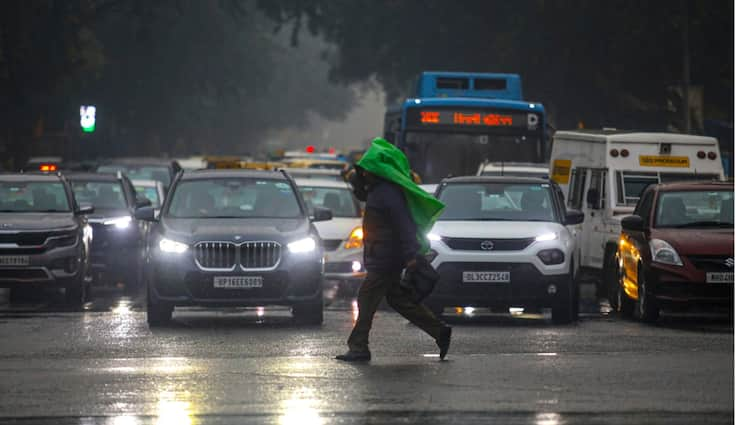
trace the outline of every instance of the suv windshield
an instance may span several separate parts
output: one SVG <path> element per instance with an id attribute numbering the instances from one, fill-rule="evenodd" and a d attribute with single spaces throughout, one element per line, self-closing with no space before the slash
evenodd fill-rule
<path id="1" fill-rule="evenodd" d="M 0 182 L 0 212 L 70 212 L 71 208 L 67 197 L 65 188 L 63 184 L 59 182 Z"/>
<path id="2" fill-rule="evenodd" d="M 177 218 L 296 218 L 302 216 L 302 212 L 291 185 L 283 180 L 279 180 L 247 178 L 213 178 L 210 179 L 181 181 L 177 186 L 168 210 L 168 217 Z"/>
<path id="3" fill-rule="evenodd" d="M 171 184 L 170 167 L 166 166 L 131 166 L 114 164 L 112 165 L 105 165 L 97 168 L 97 173 L 109 173 L 113 174 L 120 171 L 132 180 L 153 180 L 160 181 L 166 188 Z"/>
<path id="4" fill-rule="evenodd" d="M 75 197 L 78 203 L 91 203 L 95 208 L 95 210 L 120 209 L 127 209 L 127 203 L 120 182 L 92 181 L 73 181 L 72 185 Z"/>
<path id="5" fill-rule="evenodd" d="M 459 183 L 446 185 L 439 194 L 439 199 L 447 206 L 439 220 L 493 220 L 516 221 L 557 221 L 551 193 L 548 184 L 514 183 Z"/>
<path id="6" fill-rule="evenodd" d="M 662 228 L 692 228 L 717 227 L 734 228 L 734 192 L 730 190 L 687 191 L 661 192 L 656 206 L 655 227 Z"/>
<path id="7" fill-rule="evenodd" d="M 321 187 L 305 187 L 299 186 L 299 189 L 310 213 L 312 215 L 314 207 L 321 207 L 330 209 L 335 217 L 341 217 L 352 218 L 359 217 L 359 212 L 352 194 L 350 190 L 345 188 Z"/>

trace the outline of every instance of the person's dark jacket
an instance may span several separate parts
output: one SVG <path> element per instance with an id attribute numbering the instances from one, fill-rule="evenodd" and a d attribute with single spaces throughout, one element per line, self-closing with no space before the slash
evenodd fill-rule
<path id="1" fill-rule="evenodd" d="M 417 228 L 409 210 L 407 202 L 401 188 L 393 183 L 378 178 L 376 182 L 370 185 L 367 197 L 363 222 L 364 234 L 364 264 L 368 272 L 399 272 L 405 267 L 406 263 L 415 258 L 420 248 L 419 244 L 416 238 Z"/>

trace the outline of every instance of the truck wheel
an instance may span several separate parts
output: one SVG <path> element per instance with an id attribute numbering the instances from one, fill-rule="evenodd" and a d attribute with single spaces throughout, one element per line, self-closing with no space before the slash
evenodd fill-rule
<path id="1" fill-rule="evenodd" d="M 638 281 L 639 279 L 638 289 L 639 295 L 637 304 L 638 310 L 638 315 L 640 320 L 647 323 L 655 323 L 659 317 L 660 309 L 656 299 L 652 294 L 648 293 L 647 283 L 641 270 L 638 270 Z"/>
<path id="2" fill-rule="evenodd" d="M 562 290 L 557 295 L 557 299 L 551 310 L 553 323 L 558 324 L 566 324 L 572 322 L 574 319 L 574 301 L 575 295 L 573 278 L 570 274 L 569 280 Z"/>
<path id="3" fill-rule="evenodd" d="M 617 308 L 616 302 L 618 289 L 617 274 L 617 264 L 615 258 L 617 246 L 613 244 L 607 244 L 604 253 L 601 284 L 596 294 L 598 298 L 607 298 L 615 311 Z"/>
<path id="4" fill-rule="evenodd" d="M 292 312 L 295 322 L 306 325 L 322 325 L 324 318 L 324 312 L 323 314 L 324 307 L 322 298 L 320 297 L 317 301 L 293 306 Z"/>
<path id="5" fill-rule="evenodd" d="M 615 299 L 616 306 L 615 310 L 624 318 L 629 319 L 633 318 L 635 303 L 626 293 L 623 287 L 623 272 L 622 268 L 618 268 L 617 277 L 617 289 Z"/>
<path id="6" fill-rule="evenodd" d="M 169 323 L 171 320 L 174 307 L 172 305 L 161 303 L 156 300 L 153 300 L 148 289 L 147 300 L 147 322 L 150 327 L 154 327 L 163 326 Z"/>

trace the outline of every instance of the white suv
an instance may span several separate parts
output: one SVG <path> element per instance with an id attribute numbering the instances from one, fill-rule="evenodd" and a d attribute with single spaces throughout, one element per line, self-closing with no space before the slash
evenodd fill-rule
<path id="1" fill-rule="evenodd" d="M 447 306 L 505 309 L 510 307 L 539 308 L 551 308 L 553 321 L 557 323 L 567 323 L 577 318 L 578 312 L 579 289 L 575 279 L 579 264 L 578 243 L 566 225 L 582 223 L 584 217 L 581 212 L 567 210 L 555 184 L 538 178 L 490 177 L 477 176 L 452 178 L 442 181 L 436 195 L 447 207 L 428 235 L 432 248 L 428 256 L 441 278 L 426 304 L 438 314 Z"/>

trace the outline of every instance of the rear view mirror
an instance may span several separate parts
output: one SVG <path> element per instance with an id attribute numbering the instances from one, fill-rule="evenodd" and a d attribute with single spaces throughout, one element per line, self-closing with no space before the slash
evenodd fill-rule
<path id="1" fill-rule="evenodd" d="M 80 203 L 76 212 L 77 215 L 90 215 L 94 213 L 94 207 L 92 204 L 86 203 Z"/>
<path id="2" fill-rule="evenodd" d="M 136 202 L 135 204 L 136 208 L 140 208 L 147 207 L 151 206 L 152 204 L 150 200 L 144 197 L 140 196 L 136 198 Z"/>
<path id="3" fill-rule="evenodd" d="M 626 217 L 621 220 L 622 229 L 632 231 L 643 231 L 645 228 L 644 220 L 639 216 L 635 215 L 631 215 Z"/>
<path id="4" fill-rule="evenodd" d="M 155 209 L 151 207 L 143 207 L 137 209 L 135 213 L 136 220 L 153 222 L 157 221 L 155 211 Z"/>
<path id="5" fill-rule="evenodd" d="M 313 212 L 312 221 L 315 222 L 325 221 L 332 220 L 333 216 L 332 212 L 330 209 L 319 207 L 315 207 Z"/>
<path id="6" fill-rule="evenodd" d="M 565 217 L 564 225 L 574 225 L 583 223 L 584 219 L 584 213 L 580 211 L 574 210 L 568 210 Z"/>

